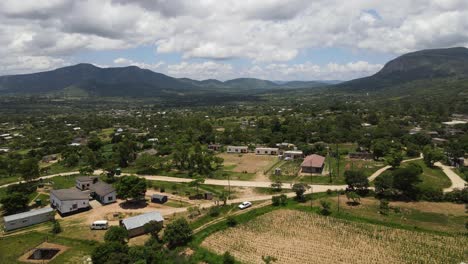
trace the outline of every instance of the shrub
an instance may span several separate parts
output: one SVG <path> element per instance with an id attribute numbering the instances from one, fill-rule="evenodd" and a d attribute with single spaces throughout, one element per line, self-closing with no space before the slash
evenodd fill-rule
<path id="1" fill-rule="evenodd" d="M 330 215 L 331 213 L 331 203 L 328 201 L 324 200 L 320 200 L 320 203 L 322 207 L 321 211 L 320 211 L 322 215 Z"/>
<path id="2" fill-rule="evenodd" d="M 104 240 L 107 242 L 118 242 L 122 244 L 125 244 L 127 241 L 128 236 L 128 232 L 124 227 L 118 226 L 111 226 L 106 232 L 104 236 Z"/>
<path id="3" fill-rule="evenodd" d="M 379 209 L 379 213 L 383 214 L 384 215 L 388 215 L 389 209 L 390 209 L 389 204 L 389 202 L 387 200 L 383 199 L 380 200 Z"/>
<path id="4" fill-rule="evenodd" d="M 227 219 L 227 221 L 226 222 L 229 227 L 233 227 L 237 225 L 238 223 L 236 219 L 232 216 L 228 216 Z"/>
<path id="5" fill-rule="evenodd" d="M 60 223 L 58 221 L 54 221 L 52 228 L 52 230 L 51 230 L 53 234 L 57 234 L 63 231 L 62 230 Z"/>
<path id="6" fill-rule="evenodd" d="M 227 250 L 223 255 L 223 262 L 221 263 L 226 264 L 233 264 L 235 263 L 235 259 Z"/>
<path id="7" fill-rule="evenodd" d="M 185 218 L 179 218 L 171 223 L 167 225 L 167 226 L 164 232 L 164 241 L 168 243 L 168 247 L 171 248 L 178 246 L 187 244 L 192 238 L 193 232 Z"/>
<path id="8" fill-rule="evenodd" d="M 213 206 L 215 207 L 211 207 L 209 210 L 209 215 L 212 217 L 216 217 L 220 215 L 220 208 L 217 206 Z"/>
<path id="9" fill-rule="evenodd" d="M 421 195 L 421 199 L 423 200 L 435 202 L 439 202 L 444 200 L 444 194 L 442 189 L 435 187 L 432 186 L 428 187 L 420 188 Z"/>

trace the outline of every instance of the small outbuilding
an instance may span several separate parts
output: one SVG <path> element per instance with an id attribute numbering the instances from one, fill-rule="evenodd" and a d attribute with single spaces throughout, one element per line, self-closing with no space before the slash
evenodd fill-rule
<path id="1" fill-rule="evenodd" d="M 40 223 L 49 221 L 54 219 L 55 212 L 53 208 L 47 207 L 17 214 L 6 216 L 4 218 L 4 230 L 9 231 L 20 228 L 29 226 Z"/>
<path id="2" fill-rule="evenodd" d="M 52 190 L 50 194 L 50 200 L 52 208 L 56 208 L 61 214 L 66 214 L 81 211 L 89 208 L 89 194 L 80 191 L 75 188 L 65 189 Z"/>
<path id="3" fill-rule="evenodd" d="M 248 151 L 248 147 L 246 146 L 228 146 L 227 149 L 227 153 L 247 153 Z"/>
<path id="4" fill-rule="evenodd" d="M 83 191 L 84 190 L 89 190 L 92 185 L 96 183 L 97 183 L 98 179 L 97 177 L 82 176 L 76 178 L 76 188 Z"/>
<path id="5" fill-rule="evenodd" d="M 285 151 L 283 154 L 283 158 L 287 160 L 290 159 L 292 160 L 297 159 L 303 158 L 303 152 L 299 150 L 294 150 L 292 151 Z"/>
<path id="6" fill-rule="evenodd" d="M 103 204 L 107 204 L 112 203 L 116 201 L 116 192 L 115 188 L 111 185 L 103 182 L 96 182 L 96 183 L 90 186 L 90 189 L 94 198 Z"/>
<path id="7" fill-rule="evenodd" d="M 158 212 L 156 211 L 152 211 L 154 212 L 150 212 L 132 217 L 121 220 L 120 221 L 120 225 L 125 228 L 127 229 L 129 237 L 133 237 L 141 235 L 146 233 L 146 231 L 144 225 L 152 221 L 163 223 L 164 219 L 162 215 Z"/>
<path id="8" fill-rule="evenodd" d="M 319 174 L 322 173 L 324 167 L 325 161 L 325 157 L 316 154 L 312 154 L 312 155 L 307 156 L 302 163 L 301 166 L 302 173 L 315 173 Z"/>
<path id="9" fill-rule="evenodd" d="M 277 148 L 271 148 L 261 147 L 257 147 L 255 150 L 255 154 L 260 155 L 278 155 L 279 149 Z"/>
<path id="10" fill-rule="evenodd" d="M 168 201 L 168 197 L 165 195 L 158 194 L 154 194 L 151 196 L 151 200 L 153 203 L 157 203 L 162 204 L 167 202 Z"/>

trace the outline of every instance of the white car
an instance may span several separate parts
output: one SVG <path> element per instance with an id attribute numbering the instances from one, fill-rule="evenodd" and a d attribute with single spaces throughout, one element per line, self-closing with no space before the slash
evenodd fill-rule
<path id="1" fill-rule="evenodd" d="M 245 209 L 253 205 L 252 204 L 252 203 L 248 201 L 246 201 L 242 203 L 237 207 L 240 209 Z"/>

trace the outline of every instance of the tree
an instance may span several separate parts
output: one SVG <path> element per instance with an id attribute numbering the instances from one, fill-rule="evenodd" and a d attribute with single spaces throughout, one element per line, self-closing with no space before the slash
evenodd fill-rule
<path id="1" fill-rule="evenodd" d="M 388 151 L 389 148 L 386 142 L 382 140 L 377 140 L 372 146 L 372 150 L 375 159 L 379 159 L 380 157 L 384 157 Z"/>
<path id="2" fill-rule="evenodd" d="M 145 153 L 144 153 L 136 159 L 135 163 L 138 170 L 142 172 L 143 173 L 151 173 L 155 166 L 158 162 L 158 158 L 155 156 Z"/>
<path id="3" fill-rule="evenodd" d="M 226 264 L 235 264 L 235 259 L 227 250 L 223 255 L 223 262 L 221 263 Z"/>
<path id="4" fill-rule="evenodd" d="M 375 191 L 378 197 L 384 198 L 383 197 L 389 198 L 394 196 L 395 191 L 393 188 L 393 174 L 391 173 L 385 173 L 375 179 Z"/>
<path id="5" fill-rule="evenodd" d="M 150 221 L 144 225 L 144 229 L 146 233 L 150 233 L 152 237 L 159 238 L 159 233 L 163 228 L 163 223 L 161 222 L 154 221 Z"/>
<path id="6" fill-rule="evenodd" d="M 440 150 L 432 148 L 433 147 L 427 146 L 423 148 L 423 157 L 425 164 L 429 167 L 433 167 L 435 162 L 442 160 L 444 157 L 444 155 Z"/>
<path id="7" fill-rule="evenodd" d="M 351 200 L 353 205 L 359 205 L 360 203 L 360 197 L 357 193 L 353 191 L 348 191 L 350 192 L 346 192 L 346 196 L 348 200 Z"/>
<path id="8" fill-rule="evenodd" d="M 303 201 L 305 200 L 305 196 L 304 194 L 306 191 L 308 186 L 306 184 L 302 183 L 297 183 L 293 185 L 292 189 L 296 194 L 296 199 L 299 201 Z"/>
<path id="9" fill-rule="evenodd" d="M 419 176 L 422 172 L 422 168 L 417 165 L 413 164 L 405 168 L 396 169 L 393 173 L 393 188 L 397 189 L 405 199 L 418 200 L 420 191 L 418 185 L 421 181 Z"/>
<path id="10" fill-rule="evenodd" d="M 238 223 L 236 219 L 232 216 L 228 216 L 226 220 L 226 222 L 229 227 L 233 227 L 237 225 Z"/>
<path id="11" fill-rule="evenodd" d="M 282 185 L 283 185 L 281 181 L 279 179 L 275 181 L 276 182 L 271 183 L 271 188 L 272 186 L 273 191 L 278 192 L 280 192 L 282 189 Z"/>
<path id="12" fill-rule="evenodd" d="M 390 209 L 388 200 L 382 199 L 380 200 L 379 209 L 379 213 L 383 214 L 384 215 L 388 215 L 389 209 Z"/>
<path id="13" fill-rule="evenodd" d="M 28 204 L 29 200 L 27 195 L 22 193 L 16 192 L 12 193 L 10 193 L 6 196 L 1 199 L 0 202 L 3 206 L 3 210 L 5 210 L 5 214 L 8 215 L 13 214 L 24 211 L 27 209 Z"/>
<path id="14" fill-rule="evenodd" d="M 164 232 L 164 240 L 168 245 L 169 248 L 175 248 L 173 247 L 184 245 L 188 243 L 192 238 L 193 232 L 185 218 L 179 218 L 172 222 L 173 223 L 168 224 Z"/>
<path id="15" fill-rule="evenodd" d="M 50 231 L 54 234 L 57 234 L 63 231 L 62 230 L 60 223 L 58 221 L 54 221 L 53 224 L 52 230 Z"/>
<path id="16" fill-rule="evenodd" d="M 391 166 L 392 168 L 396 168 L 400 166 L 402 161 L 403 161 L 403 157 L 401 153 L 399 151 L 395 151 L 391 153 L 390 158 L 389 156 L 386 160 L 387 164 Z"/>
<path id="17" fill-rule="evenodd" d="M 194 180 L 189 183 L 189 186 L 194 187 L 196 187 L 197 193 L 198 195 L 199 193 L 199 186 L 204 183 L 205 179 L 202 177 L 196 177 Z"/>
<path id="18" fill-rule="evenodd" d="M 262 254 L 262 260 L 263 260 L 265 264 L 269 264 L 277 261 L 277 258 L 276 258 L 272 256 L 263 256 Z"/>
<path id="19" fill-rule="evenodd" d="M 118 242 L 114 242 L 110 241 L 112 242 L 107 242 L 96 247 L 93 251 L 91 255 L 92 261 L 94 263 L 129 263 L 128 257 L 127 258 L 128 246 Z"/>
<path id="20" fill-rule="evenodd" d="M 40 174 L 39 169 L 38 161 L 37 160 L 33 158 L 28 158 L 30 159 L 26 159 L 21 162 L 19 167 L 19 171 L 21 175 L 24 180 L 29 181 L 38 178 Z"/>
<path id="21" fill-rule="evenodd" d="M 107 242 L 117 242 L 123 244 L 124 244 L 127 242 L 128 236 L 128 232 L 124 227 L 118 226 L 111 226 L 106 232 L 104 236 L 104 240 Z"/>
<path id="22" fill-rule="evenodd" d="M 228 195 L 228 192 L 227 194 L 224 190 L 220 195 L 219 198 L 222 202 L 223 200 L 223 205 L 224 207 L 227 203 Z"/>
<path id="23" fill-rule="evenodd" d="M 348 185 L 350 189 L 355 190 L 359 192 L 365 192 L 369 186 L 369 183 L 368 178 L 364 175 L 363 171 L 351 170 L 349 170 L 344 172 L 345 180 L 346 184 Z"/>
<path id="24" fill-rule="evenodd" d="M 143 198 L 146 192 L 147 188 L 146 180 L 144 178 L 140 178 L 136 176 L 125 176 L 119 179 L 121 180 L 116 184 L 116 188 L 117 194 L 120 197 L 124 199 L 129 199 L 139 200 Z"/>
<path id="25" fill-rule="evenodd" d="M 320 211 L 322 215 L 330 215 L 331 213 L 331 203 L 328 201 L 324 200 L 320 200 L 321 207 L 322 207 L 321 211 Z"/>
<path id="26" fill-rule="evenodd" d="M 94 172 L 93 168 L 89 166 L 84 166 L 86 167 L 82 167 L 79 169 L 79 173 L 82 175 L 84 175 L 88 176 L 93 174 Z"/>

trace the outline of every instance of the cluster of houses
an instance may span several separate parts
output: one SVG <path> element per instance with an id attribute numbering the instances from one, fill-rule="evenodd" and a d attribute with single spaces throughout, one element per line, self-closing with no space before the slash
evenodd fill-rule
<path id="1" fill-rule="evenodd" d="M 105 183 L 99 181 L 97 177 L 90 177 L 84 176 L 82 177 L 77 177 L 75 188 L 52 190 L 50 194 L 51 207 L 46 207 L 4 217 L 4 230 L 9 231 L 53 220 L 55 219 L 55 209 L 61 214 L 66 215 L 88 209 L 90 208 L 89 201 L 91 196 L 103 204 L 108 204 L 116 201 L 116 192 L 112 185 Z M 126 228 L 130 237 L 134 237 L 146 233 L 145 225 L 151 222 L 159 222 L 163 223 L 164 219 L 158 211 L 154 211 L 124 219 L 119 222 L 120 226 Z M 165 203 L 168 198 L 164 195 L 152 195 L 152 201 L 158 203 Z"/>

